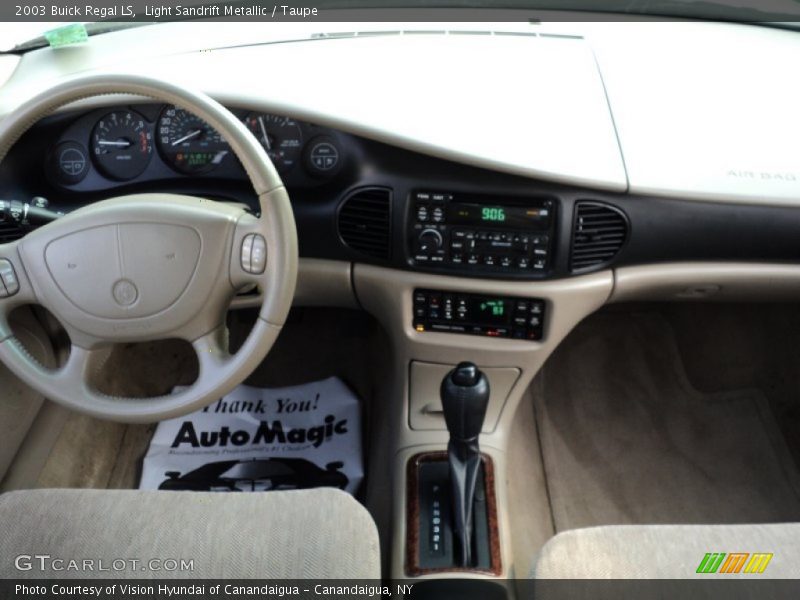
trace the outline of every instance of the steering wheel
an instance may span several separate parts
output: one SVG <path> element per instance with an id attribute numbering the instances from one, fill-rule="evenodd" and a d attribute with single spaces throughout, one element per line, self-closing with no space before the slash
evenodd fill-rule
<path id="1" fill-rule="evenodd" d="M 16 375 L 47 398 L 96 417 L 128 422 L 150 422 L 182 415 L 212 403 L 241 383 L 267 355 L 286 319 L 294 294 L 298 261 L 297 237 L 291 204 L 280 177 L 260 144 L 236 117 L 209 96 L 150 78 L 127 75 L 95 75 L 75 78 L 55 86 L 31 99 L 0 122 L 0 160 L 31 125 L 63 105 L 88 97 L 111 94 L 131 94 L 165 102 L 189 110 L 220 132 L 244 167 L 260 202 L 260 219 L 238 207 L 195 197 L 162 193 L 122 196 L 88 205 L 34 231 L 16 242 L 0 245 L 0 358 Z M 198 356 L 199 376 L 192 385 L 171 395 L 148 398 L 111 397 L 92 387 L 92 374 L 101 367 L 112 344 L 163 339 L 178 338 L 191 342 Z M 70 337 L 71 347 L 65 365 L 50 370 L 37 362 L 13 334 L 7 317 L 17 306 L 41 304 L 61 322 Z M 236 355 L 230 355 L 225 346 L 225 313 L 237 290 L 254 283 L 263 291 L 263 301 L 254 327 Z"/>

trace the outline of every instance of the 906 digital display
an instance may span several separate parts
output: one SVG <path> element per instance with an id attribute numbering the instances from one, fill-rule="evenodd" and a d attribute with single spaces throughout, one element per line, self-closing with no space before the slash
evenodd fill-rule
<path id="1" fill-rule="evenodd" d="M 464 225 L 489 225 L 494 224 L 528 230 L 534 229 L 539 230 L 549 228 L 551 213 L 550 207 L 542 206 L 533 207 L 529 206 L 497 205 L 451 202 L 447 207 L 447 222 L 451 224 Z"/>
<path id="2" fill-rule="evenodd" d="M 502 207 L 482 207 L 481 212 L 481 218 L 483 221 L 498 222 L 504 222 L 506 217 L 505 213 L 505 209 Z"/>

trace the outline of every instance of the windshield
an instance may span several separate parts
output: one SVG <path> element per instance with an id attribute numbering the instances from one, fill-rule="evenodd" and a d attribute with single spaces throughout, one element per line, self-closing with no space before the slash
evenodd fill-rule
<path id="1" fill-rule="evenodd" d="M 469 0 L 316 0 L 312 3 L 295 3 L 316 7 L 317 12 L 313 19 L 320 21 L 371 21 L 378 15 L 374 12 L 365 13 L 361 19 L 356 9 L 393 9 L 406 20 L 428 21 L 432 19 L 420 9 L 464 9 L 448 15 L 448 20 L 459 21 L 468 20 L 476 15 L 467 9 L 478 9 L 592 12 L 607 15 L 609 20 L 624 16 L 641 16 L 714 20 L 757 23 L 800 29 L 800 0 Z M 155 15 L 146 11 L 144 2 L 134 0 L 131 6 L 136 19 L 122 22 L 105 21 L 84 23 L 88 36 L 97 35 L 120 29 L 168 21 L 189 20 L 200 17 L 189 13 L 198 7 L 216 5 L 233 7 L 251 4 L 244 0 L 230 2 L 215 2 L 207 0 L 168 1 L 161 4 L 171 9 Z M 43 34 L 69 22 L 1 22 L 0 29 L 0 51 L 24 52 L 49 44 Z M 280 11 L 276 14 L 259 17 L 249 17 L 248 21 L 281 21 Z M 482 20 L 492 20 L 492 13 L 482 13 Z M 506 21 L 508 14 L 497 12 L 497 16 Z M 343 9 L 352 9 L 345 14 L 333 12 Z M 576 15 L 575 19 L 586 19 L 585 15 Z M 214 13 L 206 12 L 206 18 Z"/>

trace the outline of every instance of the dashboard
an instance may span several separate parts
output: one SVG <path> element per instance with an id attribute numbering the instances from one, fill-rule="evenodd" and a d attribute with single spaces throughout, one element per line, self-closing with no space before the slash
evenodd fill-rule
<path id="1" fill-rule="evenodd" d="M 58 77 L 109 69 L 155 76 L 203 90 L 232 110 L 259 140 L 279 170 L 293 202 L 301 257 L 391 268 L 399 272 L 458 276 L 469 286 L 486 279 L 513 282 L 564 280 L 603 270 L 683 262 L 796 263 L 800 260 L 800 174 L 794 143 L 800 130 L 797 87 L 775 70 L 775 58 L 800 48 L 798 34 L 752 26 L 705 23 L 646 23 L 628 27 L 607 23 L 487 23 L 488 34 L 459 24 L 410 25 L 402 32 L 389 22 L 362 33 L 357 23 L 324 24 L 330 34 L 320 35 L 317 24 L 303 24 L 292 30 L 238 27 L 234 32 L 201 24 L 165 24 L 99 36 L 73 52 L 31 51 L 19 60 L 0 91 L 0 114 L 4 114 Z M 37 223 L 25 222 L 24 204 L 63 213 L 112 196 L 157 191 L 194 195 L 258 208 L 252 188 L 223 138 L 192 115 L 172 106 L 112 95 L 79 103 L 36 123 L 0 165 L 0 242 L 16 239 Z M 269 64 L 264 77 L 253 78 L 231 64 Z M 745 78 L 725 65 L 755 61 L 760 65 Z M 771 111 L 760 111 L 753 90 L 771 98 Z M 678 33 L 682 52 L 673 52 Z"/>
<path id="2" fill-rule="evenodd" d="M 89 112 L 72 119 L 58 131 L 54 131 L 54 141 L 47 152 L 46 175 L 53 185 L 66 191 L 93 192 L 115 189 L 147 182 L 216 179 L 245 181 L 245 173 L 227 143 L 216 130 L 189 112 L 171 105 L 153 104 L 140 104 L 133 106 L 113 106 Z M 284 116 L 237 109 L 232 109 L 259 141 L 282 177 L 296 185 L 312 185 L 334 178 L 345 161 L 340 143 L 330 130 Z M 63 122 L 51 123 L 54 129 Z"/>
<path id="3" fill-rule="evenodd" d="M 794 262 L 800 259 L 796 233 L 800 227 L 800 209 L 794 207 L 712 203 L 563 185 L 476 167 L 434 157 L 288 116 L 262 112 L 249 107 L 232 107 L 276 163 L 293 202 L 302 257 L 372 264 L 406 270 L 484 279 L 541 280 L 567 278 L 613 267 L 681 261 L 750 261 Z M 40 121 L 17 143 L 0 167 L 0 242 L 16 239 L 34 226 L 35 207 L 45 207 L 53 213 L 67 213 L 94 201 L 126 194 L 157 191 L 187 194 L 247 205 L 255 212 L 258 204 L 243 169 L 220 134 L 193 115 L 169 105 L 134 102 L 60 113 Z"/>

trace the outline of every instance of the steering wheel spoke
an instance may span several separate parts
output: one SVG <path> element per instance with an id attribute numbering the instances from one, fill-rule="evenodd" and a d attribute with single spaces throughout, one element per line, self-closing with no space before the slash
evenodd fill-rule
<path id="1" fill-rule="evenodd" d="M 69 356 L 66 362 L 56 373 L 56 377 L 62 380 L 66 383 L 73 382 L 78 382 L 87 389 L 92 389 L 92 380 L 95 374 L 100 371 L 112 352 L 112 348 L 108 346 L 92 349 L 88 349 L 72 344 L 70 351 Z"/>
<path id="2" fill-rule="evenodd" d="M 0 342 L 12 336 L 12 332 L 8 324 L 8 317 L 14 309 L 24 305 L 37 303 L 37 299 L 21 261 L 13 245 L 0 245 Z"/>
<path id="3" fill-rule="evenodd" d="M 220 371 L 226 367 L 230 360 L 231 356 L 227 349 L 227 339 L 226 341 L 227 329 L 223 326 L 220 327 L 192 341 L 192 345 L 197 355 L 199 366 L 199 380 L 205 380 L 211 377 L 219 375 Z"/>
<path id="4" fill-rule="evenodd" d="M 231 283 L 236 290 L 252 285 L 263 289 L 267 279 L 268 259 L 268 244 L 261 220 L 248 213 L 243 213 L 236 226 L 229 270 Z"/>

